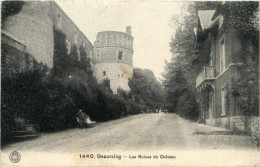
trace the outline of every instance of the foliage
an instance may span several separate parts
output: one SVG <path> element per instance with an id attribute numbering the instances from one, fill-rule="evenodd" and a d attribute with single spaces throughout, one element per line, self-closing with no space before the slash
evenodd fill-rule
<path id="1" fill-rule="evenodd" d="M 231 26 L 238 31 L 241 40 L 247 40 L 251 41 L 254 46 L 257 47 L 259 38 L 259 20 L 256 20 L 256 22 L 254 22 L 255 20 L 254 19 L 258 17 L 257 13 L 259 12 L 259 2 L 253 1 L 248 1 L 250 2 L 244 1 L 240 1 L 242 2 L 228 2 L 224 4 L 226 5 L 222 5 L 219 12 L 222 12 L 225 17 L 228 18 L 229 22 L 225 22 L 226 26 Z"/>
<path id="2" fill-rule="evenodd" d="M 53 29 L 54 33 L 54 63 L 53 68 L 54 76 L 62 78 L 62 77 L 69 76 L 70 70 L 70 58 L 67 54 L 66 41 L 66 35 L 60 31 L 55 29 Z"/>
<path id="3" fill-rule="evenodd" d="M 90 60 L 87 56 L 87 53 L 85 48 L 81 45 L 78 50 L 75 45 L 72 45 L 71 50 L 70 48 L 70 53 L 68 54 L 66 43 L 66 35 L 62 32 L 61 31 L 54 28 L 54 73 L 55 77 L 62 78 L 67 77 L 79 71 L 83 71 L 89 75 L 89 77 L 93 77 L 93 72 L 91 66 Z"/>
<path id="4" fill-rule="evenodd" d="M 55 131 L 77 126 L 76 118 L 76 114 L 80 109 L 84 112 L 89 115 L 92 120 L 101 121 L 106 121 L 119 118 L 131 114 L 136 114 L 142 112 L 138 105 L 133 104 L 123 98 L 113 94 L 110 88 L 110 81 L 106 79 L 103 83 L 99 84 L 93 76 L 93 74 L 90 61 L 84 48 L 80 46 L 80 60 L 77 49 L 74 45 L 69 56 L 67 53 L 66 44 L 66 36 L 60 31 L 54 29 L 54 66 L 53 73 L 48 73 L 45 71 L 52 71 L 46 67 L 38 68 L 38 67 L 44 66 L 36 62 L 34 71 L 28 72 L 18 73 L 12 76 L 7 76 L 2 79 L 2 118 L 1 116 L 2 126 L 6 128 L 2 132 L 3 138 L 9 135 L 10 130 L 15 129 L 13 120 L 17 117 L 21 117 L 29 120 L 39 126 L 40 131 Z"/>
<path id="5" fill-rule="evenodd" d="M 238 67 L 238 71 L 240 75 L 240 77 L 236 80 L 234 80 L 234 83 L 232 89 L 232 93 L 235 97 L 237 99 L 237 103 L 245 116 L 252 116 L 259 115 L 259 86 L 258 88 L 259 82 L 259 61 L 255 61 L 253 57 L 257 57 L 258 53 L 251 50 L 251 52 L 247 49 L 249 48 L 243 48 L 246 50 L 243 50 L 241 54 L 243 55 L 244 59 L 243 64 Z"/>
<path id="6" fill-rule="evenodd" d="M 145 69 L 143 70 L 138 68 L 134 68 L 132 80 L 129 81 L 129 86 L 131 90 L 129 94 L 130 98 L 134 100 L 136 103 L 147 106 L 150 110 L 160 109 L 162 107 L 163 99 L 163 91 L 161 85 L 156 79 L 154 76 L 153 72 L 151 70 Z"/>
<path id="7" fill-rule="evenodd" d="M 125 100 L 129 100 L 130 99 L 130 95 L 128 94 L 131 92 L 126 92 L 126 91 L 120 88 L 118 88 L 117 91 L 117 95 Z"/>
<path id="8" fill-rule="evenodd" d="M 226 25 L 232 25 L 238 32 L 239 37 L 243 44 L 241 45 L 241 49 L 233 54 L 233 59 L 239 60 L 243 63 L 237 68 L 239 73 L 239 78 L 234 81 L 232 89 L 232 93 L 237 100 L 237 102 L 244 115 L 248 116 L 259 115 L 259 62 L 259 27 L 255 26 L 256 22 L 252 22 L 256 16 L 259 11 L 259 2 L 236 2 L 234 3 L 228 3 L 221 8 L 222 12 L 226 15 L 230 17 L 230 22 Z"/>
<path id="9" fill-rule="evenodd" d="M 201 68 L 201 64 L 193 63 L 197 57 L 196 55 L 195 42 L 193 38 L 194 34 L 193 28 L 197 26 L 197 9 L 202 8 L 204 4 L 198 3 L 190 3 L 183 9 L 186 9 L 186 15 L 181 18 L 183 19 L 177 19 L 180 17 L 173 17 L 171 21 L 175 23 L 175 30 L 176 28 L 175 36 L 172 37 L 170 44 L 172 55 L 171 62 L 165 62 L 165 71 L 163 75 L 164 79 L 162 83 L 165 89 L 166 97 L 166 102 L 165 106 L 168 112 L 176 112 L 182 116 L 194 119 L 198 118 L 198 109 L 194 103 L 196 96 L 195 82 L 198 72 Z M 194 104 L 193 108 L 190 107 L 190 104 Z"/>
<path id="10" fill-rule="evenodd" d="M 183 117 L 187 118 L 191 120 L 196 120 L 198 119 L 198 115 L 197 113 L 198 109 L 197 105 L 198 106 L 196 101 L 196 97 L 192 97 L 194 96 L 193 94 L 189 92 L 185 92 L 182 96 L 181 95 L 178 101 L 177 108 L 176 107 L 177 114 L 178 114 Z"/>

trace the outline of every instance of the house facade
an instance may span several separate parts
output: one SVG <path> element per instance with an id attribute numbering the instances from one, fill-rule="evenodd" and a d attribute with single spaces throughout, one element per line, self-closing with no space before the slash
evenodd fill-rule
<path id="1" fill-rule="evenodd" d="M 203 67 L 197 76 L 196 81 L 196 87 L 198 94 L 198 101 L 200 108 L 199 118 L 201 123 L 224 127 L 228 129 L 233 129 L 237 128 L 242 130 L 245 128 L 240 107 L 238 106 L 236 97 L 232 93 L 232 88 L 234 85 L 234 81 L 238 79 L 239 77 L 238 67 L 243 63 L 237 52 L 241 52 L 241 47 L 244 43 L 240 40 L 238 32 L 230 23 L 229 18 L 224 16 L 219 10 L 202 10 L 198 12 L 198 26 L 194 29 L 195 33 L 196 47 L 197 51 L 197 62 L 204 62 Z"/>

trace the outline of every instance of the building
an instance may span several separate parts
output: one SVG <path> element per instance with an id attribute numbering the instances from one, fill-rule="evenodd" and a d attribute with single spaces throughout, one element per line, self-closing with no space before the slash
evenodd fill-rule
<path id="1" fill-rule="evenodd" d="M 102 82 L 102 80 L 108 78 L 110 81 L 110 86 L 114 93 L 117 93 L 117 89 L 120 88 L 126 91 L 130 90 L 128 83 L 128 79 L 132 77 L 133 69 L 133 38 L 131 35 L 131 28 L 129 25 L 126 29 L 126 33 L 122 32 L 110 31 L 98 32 L 95 44 L 95 55 L 94 52 L 94 47 L 85 35 L 80 30 L 77 26 L 59 6 L 55 1 L 20 1 L 19 3 L 22 7 L 17 13 L 10 15 L 2 22 L 2 70 L 4 74 L 8 71 L 12 73 L 20 72 L 34 69 L 33 65 L 40 64 L 52 68 L 55 63 L 54 50 L 54 30 L 59 30 L 66 35 L 66 43 L 68 56 L 73 45 L 77 47 L 79 56 L 77 60 L 80 60 L 79 49 L 81 45 L 85 48 L 87 55 L 90 60 L 94 74 L 98 81 Z"/>
<path id="2" fill-rule="evenodd" d="M 197 55 L 196 61 L 201 63 L 206 61 L 206 64 L 196 78 L 196 87 L 198 92 L 200 111 L 199 118 L 200 116 L 200 122 L 206 123 L 212 125 L 221 126 L 230 129 L 234 129 L 236 128 L 241 129 L 245 128 L 244 123 L 241 118 L 242 114 L 236 100 L 236 97 L 231 93 L 234 81 L 239 78 L 239 74 L 237 67 L 244 62 L 236 55 L 241 49 L 241 45 L 244 45 L 245 41 L 240 40 L 238 32 L 232 24 L 226 24 L 230 22 L 230 18 L 223 15 L 222 10 L 217 9 L 215 10 L 204 10 L 198 11 L 198 26 L 194 29 L 196 44 L 196 49 L 200 50 Z M 217 7 L 220 8 L 226 3 L 223 3 Z M 252 45 L 252 43 L 248 43 L 249 49 Z"/>
<path id="3" fill-rule="evenodd" d="M 2 22 L 2 30 L 4 31 L 5 37 L 8 33 L 9 39 L 13 37 L 13 41 L 17 41 L 17 44 L 22 44 L 28 54 L 33 55 L 33 58 L 39 63 L 46 64 L 50 68 L 52 68 L 54 59 L 53 55 L 54 53 L 54 39 L 53 28 L 58 29 L 62 31 L 66 36 L 67 48 L 69 52 L 72 45 L 76 45 L 78 49 L 82 44 L 86 50 L 88 57 L 92 60 L 93 52 L 93 46 L 86 36 L 84 35 L 76 25 L 66 14 L 58 5 L 55 1 L 22 1 L 19 3 L 23 3 L 21 10 L 17 13 L 9 16 Z M 10 56 L 15 56 L 13 55 L 9 55 L 5 57 L 10 60 Z M 2 40 L 2 44 L 6 42 Z"/>
<path id="4" fill-rule="evenodd" d="M 126 33 L 122 32 L 112 31 L 108 31 L 98 32 L 96 40 L 94 46 L 95 57 L 94 58 L 95 69 L 94 70 L 94 74 L 99 82 L 101 82 L 105 79 L 110 79 L 110 86 L 114 94 L 116 94 L 119 88 L 126 91 L 130 91 L 128 84 L 129 78 L 132 78 L 133 70 L 133 38 L 131 35 L 131 28 L 129 25 L 126 29 Z"/>

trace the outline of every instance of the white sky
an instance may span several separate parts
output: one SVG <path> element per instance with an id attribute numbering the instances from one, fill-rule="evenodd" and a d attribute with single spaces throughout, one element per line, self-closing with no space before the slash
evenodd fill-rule
<path id="1" fill-rule="evenodd" d="M 67 14 L 77 25 L 80 29 L 89 39 L 93 45 L 98 32 L 112 30 L 125 32 L 125 29 L 128 25 L 132 27 L 132 35 L 134 38 L 134 47 L 133 66 L 135 67 L 151 69 L 157 78 L 161 78 L 161 74 L 164 69 L 164 60 L 170 60 L 171 56 L 169 44 L 172 35 L 175 30 L 168 25 L 172 15 L 180 14 L 182 5 L 182 2 L 171 2 L 167 1 L 161 2 L 155 1 L 145 2 L 109 1 L 74 1 L 56 1 Z"/>

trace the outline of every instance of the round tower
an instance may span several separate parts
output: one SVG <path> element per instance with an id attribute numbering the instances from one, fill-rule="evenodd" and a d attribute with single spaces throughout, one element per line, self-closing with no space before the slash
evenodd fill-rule
<path id="1" fill-rule="evenodd" d="M 132 78 L 133 70 L 133 38 L 131 35 L 131 27 L 127 25 L 126 29 L 126 33 L 122 32 L 112 31 L 104 31 L 97 34 L 96 40 L 94 48 L 95 56 L 94 60 L 95 66 L 94 74 L 100 83 L 105 79 L 110 79 L 110 86 L 112 90 L 116 95 L 118 88 L 120 88 L 128 92 L 130 89 L 128 85 L 128 78 Z"/>

